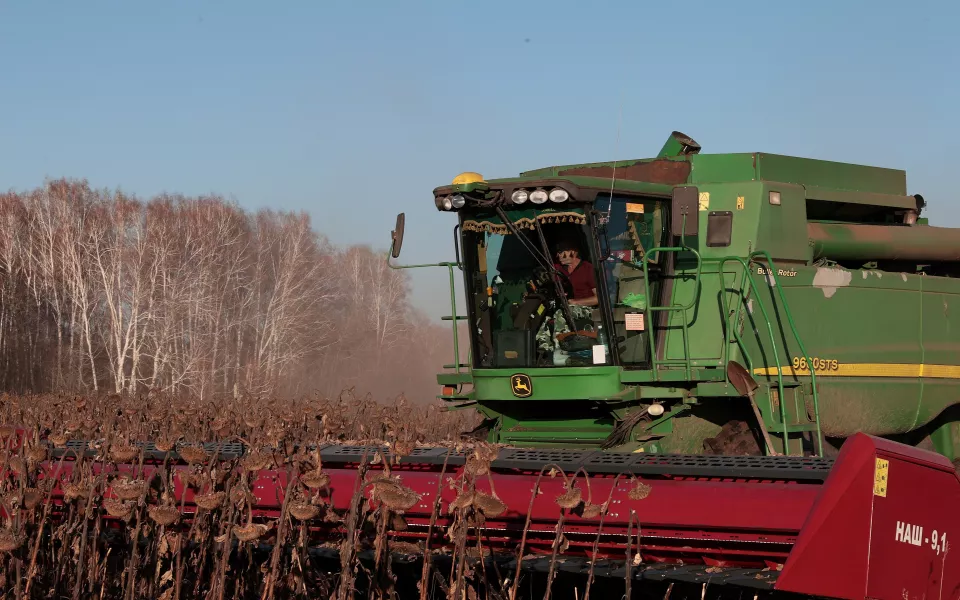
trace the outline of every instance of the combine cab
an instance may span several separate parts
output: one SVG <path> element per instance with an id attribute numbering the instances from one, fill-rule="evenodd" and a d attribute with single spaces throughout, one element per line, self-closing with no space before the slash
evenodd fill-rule
<path id="1" fill-rule="evenodd" d="M 908 195 L 904 171 L 760 153 L 708 155 L 688 136 L 674 132 L 656 158 L 545 168 L 490 181 L 470 172 L 433 191 L 436 207 L 456 218 L 457 262 L 439 264 L 464 277 L 468 314 L 449 316 L 470 337 L 468 360 L 459 359 L 437 378 L 451 407 L 476 409 L 486 418 L 475 436 L 514 446 L 672 453 L 835 456 L 844 440 L 859 432 L 938 452 L 954 462 L 960 449 L 960 341 L 955 334 L 960 316 L 960 230 L 932 227 L 920 216 L 926 202 L 918 195 Z M 400 226 L 394 237 L 394 257 L 400 252 Z"/>

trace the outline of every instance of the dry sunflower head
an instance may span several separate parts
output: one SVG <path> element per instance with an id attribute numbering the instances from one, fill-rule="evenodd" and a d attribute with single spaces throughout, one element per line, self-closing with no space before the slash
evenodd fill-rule
<path id="1" fill-rule="evenodd" d="M 111 516 L 126 520 L 131 516 L 132 512 L 133 504 L 128 502 L 113 498 L 105 498 L 102 504 L 107 513 Z"/>
<path id="2" fill-rule="evenodd" d="M 161 452 L 169 452 L 174 449 L 180 436 L 175 434 L 165 434 L 160 436 L 159 436 L 155 443 L 156 449 Z"/>
<path id="3" fill-rule="evenodd" d="M 416 448 L 414 442 L 406 440 L 398 440 L 391 444 L 391 450 L 393 454 L 399 457 L 410 456 Z"/>
<path id="4" fill-rule="evenodd" d="M 251 494 L 250 490 L 245 487 L 247 486 L 239 485 L 232 488 L 229 495 L 231 502 L 239 506 L 250 498 Z"/>
<path id="5" fill-rule="evenodd" d="M 319 509 L 318 507 L 303 501 L 293 501 L 288 508 L 290 513 L 299 520 L 309 520 L 315 518 L 319 513 Z"/>
<path id="6" fill-rule="evenodd" d="M 597 518 L 606 511 L 607 508 L 606 503 L 600 505 L 587 502 L 584 506 L 582 514 L 582 517 L 588 519 L 593 519 Z"/>
<path id="7" fill-rule="evenodd" d="M 0 438 L 8 438 L 16 433 L 16 428 L 11 425 L 0 425 Z"/>
<path id="8" fill-rule="evenodd" d="M 243 458 L 242 463 L 244 469 L 252 472 L 262 470 L 268 468 L 272 460 L 270 456 L 260 451 L 254 451 L 249 453 Z"/>
<path id="9" fill-rule="evenodd" d="M 24 539 L 23 536 L 16 533 L 11 530 L 0 531 L 0 552 L 6 553 L 10 553 L 16 550 L 22 544 Z"/>
<path id="10" fill-rule="evenodd" d="M 457 510 L 467 508 L 473 504 L 475 492 L 471 490 L 465 491 L 457 496 L 449 505 L 448 510 L 451 514 Z"/>
<path id="11" fill-rule="evenodd" d="M 176 507 L 172 505 L 166 505 L 164 506 L 150 506 L 148 509 L 149 516 L 153 521 L 162 526 L 168 526 L 172 525 L 178 521 L 180 517 L 180 513 Z"/>
<path id="12" fill-rule="evenodd" d="M 124 478 L 125 479 L 115 479 L 111 485 L 113 492 L 117 497 L 123 500 L 132 500 L 139 499 L 142 495 L 145 489 L 145 482 L 142 480 L 132 480 Z"/>
<path id="13" fill-rule="evenodd" d="M 416 504 L 420 500 L 421 496 L 405 486 L 395 479 L 385 477 L 374 480 L 373 484 L 376 497 L 386 506 L 392 510 L 400 512 L 407 510 Z"/>
<path id="14" fill-rule="evenodd" d="M 25 474 L 27 469 L 25 462 L 20 456 L 14 456 L 9 459 L 8 467 L 11 471 L 16 474 Z"/>
<path id="15" fill-rule="evenodd" d="M 258 523 L 251 523 L 244 526 L 234 526 L 233 531 L 234 535 L 241 541 L 246 542 L 258 539 L 264 535 L 269 528 L 267 525 Z"/>
<path id="16" fill-rule="evenodd" d="M 648 497 L 652 490 L 651 486 L 637 479 L 635 482 L 634 486 L 628 493 L 628 497 L 632 500 L 642 500 Z"/>
<path id="17" fill-rule="evenodd" d="M 487 474 L 489 471 L 490 462 L 474 454 L 472 454 L 467 457 L 465 466 L 464 468 L 466 472 L 474 476 L 481 476 Z"/>
<path id="18" fill-rule="evenodd" d="M 78 483 L 68 482 L 63 485 L 63 495 L 65 500 L 70 501 L 80 498 L 87 498 L 89 494 L 89 488 L 87 484 L 83 482 Z"/>
<path id="19" fill-rule="evenodd" d="M 573 487 L 572 483 L 565 484 L 565 492 L 556 498 L 556 502 L 561 508 L 572 509 L 578 506 L 582 499 L 582 493 L 579 488 Z"/>
<path id="20" fill-rule="evenodd" d="M 203 463 L 207 458 L 207 453 L 201 446 L 191 445 L 180 448 L 179 453 L 182 458 L 191 465 Z"/>
<path id="21" fill-rule="evenodd" d="M 23 505 L 26 509 L 31 510 L 35 509 L 43 499 L 43 494 L 38 488 L 28 488 L 24 490 L 23 497 Z"/>
<path id="22" fill-rule="evenodd" d="M 496 496 L 477 491 L 474 497 L 473 504 L 483 512 L 485 516 L 492 517 L 496 517 L 501 515 L 506 511 L 507 507 L 505 503 Z"/>
<path id="23" fill-rule="evenodd" d="M 35 445 L 26 450 L 26 455 L 29 463 L 36 463 L 44 461 L 47 457 L 47 449 L 44 447 L 39 445 Z"/>
<path id="24" fill-rule="evenodd" d="M 418 544 L 402 541 L 391 541 L 388 548 L 393 552 L 408 555 L 419 555 L 423 553 L 422 549 Z"/>
<path id="25" fill-rule="evenodd" d="M 221 506 L 225 498 L 225 494 L 222 490 L 216 492 L 212 492 L 205 494 L 196 495 L 194 498 L 195 503 L 200 507 L 206 510 L 213 510 Z"/>
<path id="26" fill-rule="evenodd" d="M 301 481 L 309 488 L 314 490 L 326 488 L 330 482 L 330 476 L 319 469 L 301 475 Z"/>
<path id="27" fill-rule="evenodd" d="M 115 444 L 110 447 L 110 456 L 111 460 L 117 463 L 127 463 L 133 461 L 139 454 L 139 448 L 130 444 Z"/>
<path id="28" fill-rule="evenodd" d="M 69 437 L 66 432 L 60 432 L 62 433 L 52 434 L 48 436 L 48 440 L 57 448 L 62 448 L 66 446 L 68 441 L 69 441 Z"/>

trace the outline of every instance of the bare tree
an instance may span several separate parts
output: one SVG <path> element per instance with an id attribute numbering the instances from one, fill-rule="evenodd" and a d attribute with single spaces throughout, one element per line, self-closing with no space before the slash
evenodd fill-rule
<path id="1" fill-rule="evenodd" d="M 218 197 L 186 197 L 167 193 L 145 201 L 120 191 L 92 190 L 86 181 L 55 180 L 25 194 L 0 194 L 0 388 L 12 391 L 97 390 L 132 393 L 153 388 L 194 394 L 201 398 L 250 394 L 297 395 L 316 390 L 333 393 L 348 385 L 385 397 L 402 393 L 430 397 L 435 393 L 434 373 L 450 354 L 449 330 L 429 321 L 410 306 L 408 276 L 387 267 L 383 252 L 360 246 L 337 249 L 313 229 L 306 214 L 264 210 L 250 214 Z"/>

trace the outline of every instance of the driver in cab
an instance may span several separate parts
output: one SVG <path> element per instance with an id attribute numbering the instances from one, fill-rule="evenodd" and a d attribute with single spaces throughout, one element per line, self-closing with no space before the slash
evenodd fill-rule
<path id="1" fill-rule="evenodd" d="M 560 241 L 556 248 L 555 254 L 558 264 L 553 265 L 564 277 L 560 277 L 568 291 L 568 301 L 570 305 L 587 306 L 598 306 L 594 268 L 590 262 L 582 259 L 577 245 L 570 240 Z"/>

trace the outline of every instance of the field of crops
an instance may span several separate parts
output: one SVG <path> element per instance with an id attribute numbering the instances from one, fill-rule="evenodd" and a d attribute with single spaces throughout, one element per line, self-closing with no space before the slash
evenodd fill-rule
<path id="1" fill-rule="evenodd" d="M 0 396 L 0 432 L 4 445 L 0 475 L 3 523 L 0 533 L 0 592 L 3 598 L 206 598 L 345 598 L 388 595 L 395 589 L 389 565 L 381 565 L 379 573 L 368 574 L 357 556 L 366 548 L 379 549 L 388 528 L 402 526 L 396 513 L 373 513 L 359 500 L 354 515 L 323 511 L 324 474 L 308 446 L 326 443 L 366 443 L 384 441 L 401 453 L 421 444 L 454 446 L 459 434 L 475 424 L 468 413 L 444 413 L 434 406 L 413 405 L 400 398 L 388 405 L 357 397 L 349 390 L 334 399 L 305 398 L 292 401 L 254 399 L 221 403 L 152 394 L 134 397 Z M 276 519 L 254 521 L 250 474 L 263 469 L 293 472 L 296 476 L 283 491 L 282 510 Z M 328 558 L 311 553 L 308 524 L 319 521 L 344 525 L 351 538 L 327 540 Z M 422 593 L 463 596 L 467 592 L 452 581 L 450 575 L 427 577 L 432 583 Z M 218 456 L 198 443 L 241 443 L 253 451 L 233 460 Z M 152 440 L 153 457 L 176 450 L 182 467 L 176 470 L 166 459 L 152 465 L 139 441 Z M 383 503 L 403 502 L 404 488 L 381 489 Z M 189 488 L 197 513 L 187 520 L 182 490 Z M 414 572 L 414 586 L 422 578 Z M 76 440 L 88 441 L 78 449 Z"/>

